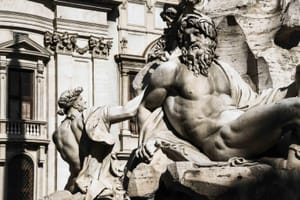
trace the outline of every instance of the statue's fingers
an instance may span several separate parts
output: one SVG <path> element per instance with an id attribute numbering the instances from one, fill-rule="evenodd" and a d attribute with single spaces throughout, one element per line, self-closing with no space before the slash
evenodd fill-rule
<path id="1" fill-rule="evenodd" d="M 142 150 L 143 157 L 145 161 L 145 162 L 150 163 L 150 162 L 152 159 L 152 157 L 148 150 L 148 148 L 144 147 Z"/>
<path id="2" fill-rule="evenodd" d="M 145 147 L 145 151 L 146 153 L 149 157 L 153 157 L 155 150 L 156 152 L 157 147 L 153 145 L 154 146 L 149 147 Z"/>
<path id="3" fill-rule="evenodd" d="M 139 159 L 143 159 L 142 150 L 142 148 L 141 148 L 137 150 L 136 153 L 136 157 Z"/>

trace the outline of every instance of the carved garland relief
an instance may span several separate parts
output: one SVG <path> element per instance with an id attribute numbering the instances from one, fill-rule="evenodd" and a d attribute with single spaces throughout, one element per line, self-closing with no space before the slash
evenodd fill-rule
<path id="1" fill-rule="evenodd" d="M 58 32 L 54 31 L 56 32 L 51 33 L 47 31 L 44 35 L 44 43 L 47 48 L 55 52 L 62 53 L 71 53 L 71 54 L 75 52 L 78 53 L 82 55 L 86 53 L 90 53 L 94 59 L 95 58 L 107 59 L 110 54 L 110 51 L 112 47 L 112 43 L 113 43 L 111 38 L 98 37 L 90 36 L 88 40 L 88 44 L 84 47 L 80 47 L 77 45 L 77 41 L 78 35 L 76 34 L 70 34 L 67 32 L 62 33 Z"/>

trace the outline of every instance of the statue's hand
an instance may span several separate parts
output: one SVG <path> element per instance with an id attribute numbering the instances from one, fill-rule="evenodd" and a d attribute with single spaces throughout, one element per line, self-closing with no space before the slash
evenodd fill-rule
<path id="1" fill-rule="evenodd" d="M 159 141 L 158 141 L 154 139 L 152 140 L 150 139 L 144 144 L 139 147 L 136 152 L 136 157 L 140 159 L 142 161 L 146 163 L 150 163 L 153 157 L 154 153 L 158 150 L 160 145 L 159 146 Z"/>

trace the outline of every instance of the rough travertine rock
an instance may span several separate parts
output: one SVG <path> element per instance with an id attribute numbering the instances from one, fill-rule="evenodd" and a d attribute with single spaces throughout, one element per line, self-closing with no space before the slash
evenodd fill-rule
<path id="1" fill-rule="evenodd" d="M 135 167 L 134 171 L 127 175 L 129 178 L 128 188 L 127 191 L 129 196 L 132 197 L 140 197 L 151 196 L 157 191 L 159 187 L 159 183 L 161 175 L 166 171 L 167 167 L 171 162 L 163 153 L 159 150 L 155 156 L 154 156 L 152 161 L 150 165 L 142 163 L 136 168 Z"/>
<path id="2" fill-rule="evenodd" d="M 283 25 L 289 27 L 300 27 L 300 15 L 299 17 L 300 9 L 300 4 L 299 0 L 286 0 L 282 2 L 286 2 L 282 5 L 283 7 L 283 13 L 284 11 L 283 18 Z"/>
<path id="3" fill-rule="evenodd" d="M 270 166 L 262 164 L 258 164 L 251 166 L 237 166 L 233 167 L 229 166 L 217 167 L 219 166 L 211 167 L 196 167 L 193 163 L 189 162 L 176 162 L 168 166 L 167 171 L 163 177 L 163 180 L 167 187 L 183 191 L 188 188 L 192 191 L 200 195 L 206 196 L 211 200 L 227 191 L 228 189 L 233 187 L 239 184 L 243 184 L 251 182 L 255 182 L 260 175 L 270 170 L 271 168 Z"/>
<path id="4" fill-rule="evenodd" d="M 218 29 L 218 40 L 219 44 L 217 49 L 217 53 L 220 57 L 220 59 L 225 61 L 236 69 L 244 79 L 248 82 L 248 75 L 259 91 L 272 87 L 279 87 L 288 85 L 293 79 L 292 75 L 295 71 L 295 67 L 299 62 L 300 52 L 298 43 L 300 39 L 300 2 L 297 0 L 276 0 L 268 1 L 260 0 L 256 1 L 250 0 L 240 0 L 228 1 L 214 0 L 208 2 L 207 6 L 202 11 L 214 19 Z"/>

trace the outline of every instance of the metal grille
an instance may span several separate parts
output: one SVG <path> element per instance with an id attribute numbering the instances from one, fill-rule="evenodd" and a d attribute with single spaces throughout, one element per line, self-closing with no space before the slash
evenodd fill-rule
<path id="1" fill-rule="evenodd" d="M 28 156 L 22 155 L 18 155 L 13 158 L 9 163 L 8 170 L 8 199 L 11 200 L 33 200 L 34 178 L 34 166 L 32 161 Z"/>

